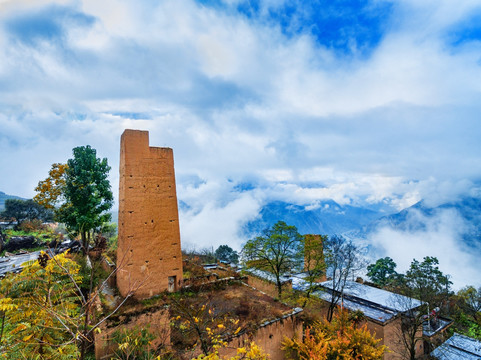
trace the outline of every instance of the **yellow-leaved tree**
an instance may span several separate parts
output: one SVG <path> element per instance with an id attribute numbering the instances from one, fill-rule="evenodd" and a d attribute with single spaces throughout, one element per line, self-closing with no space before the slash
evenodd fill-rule
<path id="1" fill-rule="evenodd" d="M 357 322 L 350 319 L 348 311 L 344 310 L 340 310 L 333 318 L 331 322 L 324 320 L 315 322 L 313 326 L 306 327 L 303 340 L 285 338 L 283 345 L 283 349 L 287 350 L 290 359 L 311 360 L 352 359 L 373 360 L 382 359 L 383 355 L 386 351 L 385 345 L 379 345 L 380 339 L 377 339 L 367 330 L 366 325 L 362 326 L 358 326 Z"/>
<path id="2" fill-rule="evenodd" d="M 42 205 L 47 208 L 54 209 L 56 205 L 62 202 L 66 185 L 65 172 L 69 165 L 58 163 L 53 163 L 51 169 L 49 172 L 49 177 L 44 180 L 39 182 L 35 190 L 37 193 L 33 199 L 37 203 Z"/>
<path id="3" fill-rule="evenodd" d="M 194 360 L 268 360 L 269 356 L 257 345 L 254 342 L 242 347 L 236 349 L 236 355 L 232 356 L 233 357 L 225 356 L 223 357 L 219 355 L 219 349 L 227 344 L 220 342 L 214 346 L 213 350 L 210 354 L 206 355 L 203 354 L 193 359 Z"/>
<path id="4" fill-rule="evenodd" d="M 46 253 L 42 253 L 39 259 L 25 266 L 19 274 L 10 274 L 0 282 L 0 304 L 1 320 L 0 345 L 0 358 L 7 359 L 37 358 L 42 359 L 58 359 L 73 358 L 77 357 L 78 317 L 80 311 L 78 291 L 74 285 L 80 281 L 79 274 L 79 265 L 64 254 L 57 255 L 54 259 L 50 259 Z"/>

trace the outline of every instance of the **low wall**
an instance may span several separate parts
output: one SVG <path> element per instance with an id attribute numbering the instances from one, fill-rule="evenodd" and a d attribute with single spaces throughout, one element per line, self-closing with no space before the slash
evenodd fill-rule
<path id="1" fill-rule="evenodd" d="M 115 288 L 116 286 L 116 268 L 115 264 L 104 257 L 102 257 L 101 260 L 101 265 L 102 269 L 108 273 L 109 277 L 107 282 L 108 284 L 111 288 Z"/>
<path id="2" fill-rule="evenodd" d="M 105 323 L 100 326 L 100 333 L 95 332 L 95 355 L 97 360 L 111 359 L 112 356 L 118 345 L 112 339 L 114 333 L 119 330 L 123 331 L 137 328 L 144 328 L 148 327 L 149 330 L 156 338 L 152 341 L 151 348 L 154 349 L 161 345 L 170 346 L 170 322 L 169 309 L 164 307 L 153 311 L 131 316 L 128 320 L 122 322 L 115 326 L 109 327 L 109 323 Z"/>
<path id="3" fill-rule="evenodd" d="M 196 286 L 213 282 L 219 279 L 218 275 L 214 273 L 209 274 L 193 278 L 189 278 L 183 279 L 183 287 Z"/>
<path id="4" fill-rule="evenodd" d="M 265 293 L 274 298 L 277 298 L 278 296 L 277 286 L 272 282 L 247 273 L 247 283 L 251 286 Z M 282 285 L 282 290 L 292 290 L 292 282 L 287 282 Z"/>
<path id="5" fill-rule="evenodd" d="M 231 340 L 226 347 L 219 350 L 219 355 L 224 356 L 232 356 L 236 355 L 237 348 L 242 347 L 249 343 L 254 342 L 264 350 L 269 356 L 270 360 L 281 360 L 285 359 L 285 352 L 281 348 L 284 337 L 302 339 L 302 323 L 296 315 L 302 311 L 302 309 L 296 309 L 280 318 L 264 323 L 253 333 L 245 333 Z"/>

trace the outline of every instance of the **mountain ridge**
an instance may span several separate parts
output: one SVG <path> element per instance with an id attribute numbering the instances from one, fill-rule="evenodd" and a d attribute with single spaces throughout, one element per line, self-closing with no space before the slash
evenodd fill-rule
<path id="1" fill-rule="evenodd" d="M 1 191 L 0 192 L 0 211 L 3 211 L 5 207 L 5 201 L 8 199 L 16 199 L 25 200 L 24 198 L 17 196 L 13 195 L 9 195 Z"/>
<path id="2" fill-rule="evenodd" d="M 320 203 L 315 207 L 297 205 L 281 201 L 274 201 L 263 206 L 257 218 L 244 224 L 241 231 L 248 236 L 253 236 L 270 227 L 278 221 L 285 221 L 287 224 L 296 226 L 299 232 L 303 234 L 325 234 L 330 235 L 339 234 L 365 225 L 380 217 L 382 213 L 377 211 L 365 208 L 348 205 L 341 205 L 332 200 L 328 200 Z"/>

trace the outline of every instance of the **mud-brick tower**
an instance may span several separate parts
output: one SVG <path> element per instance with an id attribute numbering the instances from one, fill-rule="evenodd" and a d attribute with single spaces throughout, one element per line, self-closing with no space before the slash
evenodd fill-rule
<path id="1" fill-rule="evenodd" d="M 144 299 L 160 293 L 165 290 L 174 291 L 180 286 L 183 274 L 179 224 L 173 157 L 173 152 L 171 148 L 149 147 L 149 135 L 147 131 L 131 130 L 125 130 L 121 137 L 119 192 L 119 214 L 117 262 L 118 267 L 117 278 L 117 285 L 122 296 L 126 296 L 131 291 L 135 289 L 134 297 L 138 299 Z"/>
<path id="2" fill-rule="evenodd" d="M 305 243 L 304 266 L 304 270 L 306 271 L 314 269 L 316 265 L 325 265 L 325 260 L 323 250 L 323 236 L 316 234 L 305 234 L 304 237 Z M 321 282 L 326 281 L 326 277 L 325 273 L 317 279 L 317 282 Z M 320 259 L 320 264 L 316 264 L 316 261 L 312 261 L 315 259 Z"/>

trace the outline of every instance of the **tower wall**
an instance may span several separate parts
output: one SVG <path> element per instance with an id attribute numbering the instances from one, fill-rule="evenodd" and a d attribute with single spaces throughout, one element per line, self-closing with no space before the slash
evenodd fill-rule
<path id="1" fill-rule="evenodd" d="M 126 296 L 130 291 L 135 290 L 134 295 L 137 299 L 147 298 L 166 290 L 171 291 L 177 290 L 182 280 L 182 260 L 173 157 L 173 151 L 169 148 L 149 147 L 149 135 L 147 131 L 131 130 L 125 130 L 121 138 L 119 193 L 119 223 L 117 261 L 118 268 L 117 277 L 117 285 L 122 296 Z"/>
<path id="2" fill-rule="evenodd" d="M 306 271 L 315 269 L 316 265 L 321 265 L 321 264 L 325 265 L 325 260 L 323 250 L 323 236 L 316 234 L 304 234 L 305 242 L 304 267 L 305 272 Z M 316 280 L 320 282 L 326 281 L 326 277 L 325 273 Z M 321 263 L 317 264 L 316 263 L 315 259 L 319 259 Z"/>

